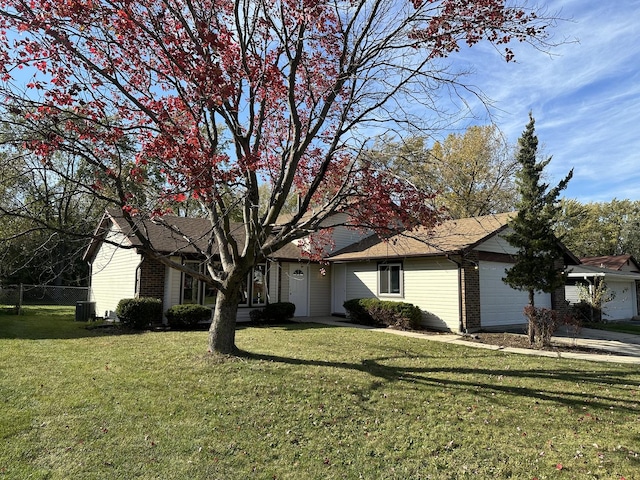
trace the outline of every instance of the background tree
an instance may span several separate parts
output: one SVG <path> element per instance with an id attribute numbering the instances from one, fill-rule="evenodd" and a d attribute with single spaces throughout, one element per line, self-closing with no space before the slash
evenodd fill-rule
<path id="1" fill-rule="evenodd" d="M 164 263 L 205 280 L 218 291 L 209 340 L 210 350 L 223 353 L 235 352 L 235 323 L 241 285 L 255 264 L 288 243 L 316 231 L 338 210 L 348 215 L 348 226 L 366 226 L 382 232 L 434 223 L 435 214 L 412 184 L 357 158 L 369 143 L 363 133 L 384 125 L 400 134 L 415 126 L 424 131 L 443 118 L 437 98 L 444 88 L 454 94 L 460 78 L 441 59 L 485 40 L 503 49 L 511 40 L 526 41 L 546 49 L 547 29 L 554 19 L 500 0 L 372 0 L 256 1 L 204 0 L 197 2 L 174 0 L 46 1 L 0 0 L 0 86 L 5 109 L 25 116 L 43 136 L 24 145 L 46 164 L 53 153 L 62 150 L 79 154 L 97 177 L 90 183 L 78 179 L 78 190 L 91 191 L 120 210 L 146 251 Z M 163 224 L 162 216 L 176 203 L 190 198 L 198 200 L 211 223 L 209 248 L 200 253 L 208 260 L 206 277 L 153 251 L 143 229 L 137 228 L 142 218 Z M 149 166 L 163 174 L 164 188 L 158 196 L 145 189 Z M 292 194 L 300 197 L 298 213 L 281 220 L 283 207 Z M 243 241 L 236 239 L 229 212 L 242 210 Z M 260 184 L 270 185 L 266 212 L 260 214 Z M 134 165 L 121 155 L 123 143 L 134 146 Z M 225 150 L 219 125 L 224 125 L 231 145 Z M 33 75 L 23 86 L 17 82 L 26 74 Z M 506 47 L 502 54 L 509 61 L 514 54 Z"/>
<path id="2" fill-rule="evenodd" d="M 537 152 L 538 140 L 535 134 L 535 121 L 530 113 L 530 120 L 518 142 L 519 148 L 517 155 L 517 160 L 521 167 L 516 176 L 516 182 L 520 196 L 517 206 L 518 210 L 517 215 L 508 223 L 512 231 L 505 237 L 510 244 L 518 249 L 514 265 L 506 271 L 506 275 L 503 281 L 513 288 L 528 292 L 529 306 L 535 308 L 534 295 L 536 291 L 551 293 L 565 283 L 563 272 L 563 253 L 553 232 L 553 228 L 559 211 L 558 198 L 560 194 L 566 187 L 573 174 L 573 169 L 554 189 L 541 181 L 543 171 L 552 158 L 537 162 Z M 528 334 L 531 345 L 535 340 L 535 310 L 529 315 Z"/>
<path id="3" fill-rule="evenodd" d="M 512 147 L 508 145 L 495 125 L 469 127 L 463 134 L 449 134 L 443 142 L 436 142 L 429 148 L 425 137 L 410 137 L 401 141 L 393 141 L 384 137 L 378 139 L 371 151 L 366 153 L 376 162 L 406 178 L 414 185 L 428 195 L 433 196 L 433 203 L 436 208 L 443 208 L 451 218 L 464 218 L 504 212 L 514 210 L 517 199 L 517 191 L 515 185 L 515 177 L 518 167 Z"/>
<path id="4" fill-rule="evenodd" d="M 635 201 L 614 199 L 609 202 L 592 202 L 584 204 L 572 199 L 562 200 L 556 232 L 568 248 L 579 257 L 586 257 L 608 255 L 630 254 L 637 258 L 640 253 L 640 201 Z"/>
<path id="5" fill-rule="evenodd" d="M 510 211 L 514 209 L 517 199 L 517 190 L 515 184 L 515 175 L 518 169 L 518 163 L 514 157 L 512 149 L 494 125 L 474 126 L 467 129 L 464 134 L 450 134 L 442 143 L 437 142 L 429 152 L 435 166 L 440 203 L 445 206 L 453 218 L 466 218 Z"/>

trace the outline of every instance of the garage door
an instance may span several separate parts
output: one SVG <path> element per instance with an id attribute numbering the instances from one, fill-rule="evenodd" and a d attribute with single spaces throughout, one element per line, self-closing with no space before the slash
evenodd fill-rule
<path id="1" fill-rule="evenodd" d="M 499 327 L 509 325 L 525 324 L 526 320 L 523 314 L 524 307 L 528 304 L 528 293 L 510 288 L 501 280 L 505 275 L 506 269 L 510 268 L 512 264 L 504 263 L 483 261 L 479 263 L 480 275 L 481 328 Z M 542 293 L 535 295 L 535 306 L 540 307 L 551 308 L 551 295 Z"/>
<path id="2" fill-rule="evenodd" d="M 613 320 L 630 319 L 636 314 L 635 309 L 636 302 L 635 291 L 635 284 L 632 282 L 619 282 L 607 280 L 606 283 L 609 290 L 615 293 L 615 298 L 609 302 L 605 303 L 603 307 L 603 318 L 606 320 Z"/>

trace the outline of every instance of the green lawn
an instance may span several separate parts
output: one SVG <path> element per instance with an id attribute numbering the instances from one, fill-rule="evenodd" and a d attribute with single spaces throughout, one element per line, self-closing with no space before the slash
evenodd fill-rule
<path id="1" fill-rule="evenodd" d="M 39 310 L 20 317 L 0 314 L 0 479 L 252 479 L 460 479 L 467 478 L 570 479 L 640 479 L 640 370 L 633 366 L 514 355 L 355 329 L 310 325 L 290 325 L 268 328 L 239 328 L 237 345 L 248 353 L 242 358 L 217 359 L 206 354 L 206 332 L 152 332 L 126 335 L 92 329 L 57 310 Z"/>
<path id="2" fill-rule="evenodd" d="M 616 332 L 634 334 L 640 335 L 640 324 L 635 324 L 620 322 L 609 322 L 607 323 L 594 323 L 586 324 L 585 327 Z"/>

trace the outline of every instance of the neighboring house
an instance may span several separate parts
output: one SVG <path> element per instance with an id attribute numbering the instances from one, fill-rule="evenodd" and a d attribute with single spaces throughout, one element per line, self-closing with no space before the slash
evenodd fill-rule
<path id="1" fill-rule="evenodd" d="M 215 291 L 202 282 L 175 269 L 170 268 L 142 252 L 139 241 L 121 216 L 112 212 L 106 212 L 95 232 L 94 239 L 85 252 L 84 259 L 90 264 L 91 288 L 91 301 L 95 303 L 96 316 L 114 318 L 118 302 L 123 298 L 150 297 L 162 299 L 164 312 L 173 305 L 184 303 L 196 303 L 213 306 L 215 301 Z M 249 320 L 249 310 L 263 307 L 267 302 L 290 301 L 296 305 L 296 316 L 321 316 L 330 314 L 331 278 L 331 269 L 329 265 L 321 265 L 317 262 L 310 262 L 302 247 L 292 243 L 269 258 L 267 262 L 256 266 L 247 279 L 238 315 L 238 320 Z M 187 242 L 184 237 L 199 239 L 200 247 L 205 250 L 210 224 L 207 219 L 166 216 L 164 220 L 186 235 L 180 235 L 168 228 L 149 221 L 142 222 L 138 228 L 144 229 L 152 246 L 161 254 L 168 255 L 175 261 L 181 263 L 192 263 L 196 269 L 204 267 L 195 247 Z M 333 248 L 341 248 L 362 238 L 363 234 L 337 225 L 333 230 Z M 244 233 L 243 225 L 238 225 L 237 238 L 241 243 Z"/>
<path id="2" fill-rule="evenodd" d="M 636 317 L 640 311 L 640 267 L 635 259 L 630 255 L 617 255 L 613 256 L 590 257 L 580 258 L 581 264 L 571 268 L 565 290 L 566 299 L 572 304 L 580 302 L 578 291 L 578 284 L 582 284 L 591 289 L 598 281 L 604 281 L 609 292 L 613 292 L 613 297 L 610 301 L 603 304 L 602 308 L 603 318 L 607 320 L 621 320 Z"/>
<path id="3" fill-rule="evenodd" d="M 346 299 L 371 297 L 408 302 L 418 306 L 423 311 L 423 323 L 432 328 L 454 331 L 471 332 L 483 329 L 506 329 L 527 324 L 522 311 L 529 301 L 527 292 L 512 289 L 502 281 L 506 270 L 513 265 L 516 250 L 502 237 L 513 214 L 499 214 L 481 217 L 447 221 L 432 230 L 425 229 L 394 236 L 384 241 L 372 236 L 330 255 L 328 259 L 332 265 L 332 314 L 345 314 L 342 303 Z M 563 287 L 552 294 L 536 293 L 536 307 L 563 308 L 565 304 Z M 563 248 L 565 265 L 579 264 L 579 260 L 559 244 Z"/>

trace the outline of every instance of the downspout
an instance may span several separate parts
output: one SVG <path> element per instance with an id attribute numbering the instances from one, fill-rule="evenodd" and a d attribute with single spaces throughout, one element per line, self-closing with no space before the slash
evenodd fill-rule
<path id="1" fill-rule="evenodd" d="M 463 311 L 462 280 L 462 263 L 460 263 L 454 259 L 448 254 L 446 254 L 446 258 L 457 266 L 458 276 L 458 293 L 459 315 L 459 333 L 466 333 L 463 323 Z"/>

